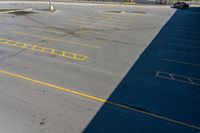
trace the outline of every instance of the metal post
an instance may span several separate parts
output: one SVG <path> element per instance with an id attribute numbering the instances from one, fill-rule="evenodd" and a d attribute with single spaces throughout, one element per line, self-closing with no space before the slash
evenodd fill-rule
<path id="1" fill-rule="evenodd" d="M 52 11 L 53 11 L 53 7 L 52 2 L 53 1 L 49 0 L 49 10 Z"/>

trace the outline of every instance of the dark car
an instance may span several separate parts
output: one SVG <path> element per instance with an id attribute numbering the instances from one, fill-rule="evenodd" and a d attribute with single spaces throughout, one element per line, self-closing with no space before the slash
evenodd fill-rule
<path id="1" fill-rule="evenodd" d="M 172 7 L 174 8 L 181 9 L 185 9 L 189 8 L 189 4 L 184 2 L 177 2 L 175 3 L 174 3 Z"/>

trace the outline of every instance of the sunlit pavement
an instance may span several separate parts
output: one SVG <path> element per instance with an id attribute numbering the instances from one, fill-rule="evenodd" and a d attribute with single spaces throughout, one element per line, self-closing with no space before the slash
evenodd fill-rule
<path id="1" fill-rule="evenodd" d="M 81 132 L 172 132 L 199 132 L 199 117 L 198 96 L 199 81 L 198 60 L 199 53 L 198 46 L 198 28 L 186 28 L 189 26 L 195 27 L 200 24 L 196 21 L 199 12 L 198 8 L 177 11 L 167 6 L 115 5 L 74 3 L 54 4 L 55 13 L 48 11 L 48 3 L 22 2 L 1 2 L 0 7 L 0 81 L 1 85 L 0 104 L 1 108 L 0 113 L 0 132 L 7 133 L 43 132 L 52 133 Z M 185 32 L 192 32 L 186 42 L 182 37 L 177 39 L 177 36 L 186 36 Z M 155 39 L 155 36 L 163 26 L 163 28 Z M 184 18 L 191 18 L 184 22 Z M 133 65 L 137 60 L 137 64 Z M 180 25 L 187 25 L 183 27 Z"/>

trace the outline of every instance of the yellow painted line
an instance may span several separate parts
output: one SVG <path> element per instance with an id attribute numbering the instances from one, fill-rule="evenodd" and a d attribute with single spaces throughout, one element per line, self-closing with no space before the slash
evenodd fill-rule
<path id="1" fill-rule="evenodd" d="M 81 26 L 81 25 L 80 21 L 74 20 L 68 20 L 66 24 L 66 22 L 64 23 L 61 22 L 60 24 L 67 26 Z"/>
<path id="2" fill-rule="evenodd" d="M 67 34 L 67 33 L 54 30 L 48 30 L 41 28 L 31 28 L 31 29 L 40 31 L 49 32 L 63 34 Z M 80 31 L 85 32 L 89 32 L 99 34 L 104 35 L 108 36 L 106 35 L 109 35 L 102 32 L 95 31 L 89 30 L 83 30 L 85 29 L 81 30 Z M 75 33 L 77 33 L 76 31 Z M 78 31 L 78 32 L 79 32 L 79 31 Z"/>
<path id="3" fill-rule="evenodd" d="M 61 40 L 62 39 L 57 39 L 46 37 L 41 36 L 32 34 L 19 32 L 13 31 L 11 32 L 13 33 L 22 35 L 29 36 L 39 38 L 46 40 L 48 40 L 60 42 L 64 42 L 65 43 L 77 45 L 87 47 L 95 48 L 99 48 L 101 47 L 93 45 L 85 44 L 76 42 Z"/>
<path id="4" fill-rule="evenodd" d="M 13 73 L 2 70 L 0 70 L 0 73 L 13 77 L 21 79 L 42 85 L 56 89 L 67 92 L 83 97 L 100 102 L 105 103 L 119 107 L 125 109 L 145 115 L 155 118 L 165 121 L 175 124 L 187 127 L 198 130 L 200 130 L 200 127 L 198 126 L 197 126 L 183 122 L 166 117 L 156 114 L 141 110 L 138 109 L 133 107 L 129 107 L 129 106 L 114 102 L 106 100 L 102 98 L 101 98 L 91 95 L 77 91 L 67 88 L 66 88 L 59 86 L 48 83 L 34 79 L 20 75 Z"/>
<path id="5" fill-rule="evenodd" d="M 6 74 L 11 76 L 14 77 L 22 79 L 36 83 L 46 86 L 60 90 L 68 92 L 84 97 L 98 101 L 105 103 L 107 101 L 105 100 L 101 98 L 100 98 L 90 95 L 76 91 L 75 91 L 71 89 L 58 86 L 54 85 L 44 82 L 37 80 L 27 77 L 20 75 L 5 71 L 1 70 L 0 69 L 0 73 Z"/>
<path id="6" fill-rule="evenodd" d="M 178 82 L 186 83 L 192 85 L 190 84 L 200 86 L 200 83 L 198 83 L 200 80 L 200 79 L 186 76 L 184 75 L 180 75 L 172 73 L 170 73 L 162 71 L 157 71 L 156 73 L 156 77 L 161 78 L 162 78 Z"/>
<path id="7" fill-rule="evenodd" d="M 106 36 L 108 36 L 108 34 L 102 32 L 89 30 L 80 30 L 80 32 L 85 32 L 94 33 Z"/>
<path id="8" fill-rule="evenodd" d="M 113 17 L 109 16 L 104 19 L 99 21 L 98 21 L 95 23 L 89 25 L 84 28 L 87 28 L 92 27 L 98 25 L 99 25 L 105 22 L 106 21 L 113 19 Z"/>
<path id="9" fill-rule="evenodd" d="M 106 24 L 102 26 L 105 26 L 103 27 L 114 28 L 119 28 L 124 29 L 122 28 L 127 28 L 127 27 L 119 24 L 117 25 L 113 25 L 109 23 Z"/>
<path id="10" fill-rule="evenodd" d="M 126 18 L 128 17 L 124 18 L 122 16 L 121 20 L 122 18 L 123 22 L 130 23 L 134 24 L 132 23 L 136 22 L 140 22 L 144 20 L 141 19 L 131 18 Z"/>
<path id="11" fill-rule="evenodd" d="M 165 58 L 162 59 L 162 60 L 170 62 L 182 64 L 189 65 L 193 66 L 200 67 L 200 64 L 192 63 L 193 62 L 188 62 L 177 60 Z"/>
<path id="12" fill-rule="evenodd" d="M 41 45 L 45 43 L 45 41 L 44 41 L 37 43 L 31 45 Z"/>
<path id="13" fill-rule="evenodd" d="M 86 19 L 88 18 L 82 18 L 78 19 L 79 23 L 80 21 L 89 22 L 93 22 L 100 21 L 98 19 L 90 18 Z M 77 23 L 77 20 L 73 20 L 76 21 Z"/>
<path id="14" fill-rule="evenodd" d="M 89 30 L 81 29 L 83 30 L 80 30 L 73 33 L 85 32 L 98 34 L 106 36 L 108 36 L 108 34 L 102 32 Z M 30 29 L 41 31 L 54 33 L 63 34 L 67 34 L 67 33 L 53 30 L 48 30 L 41 28 L 32 28 Z"/>
<path id="15" fill-rule="evenodd" d="M 99 17 L 91 18 L 93 17 L 89 18 L 87 17 L 83 18 L 85 17 L 79 19 L 83 19 L 83 21 L 89 22 L 90 21 L 94 21 L 94 22 L 95 23 L 89 24 L 85 26 L 81 29 L 77 31 L 73 32 L 75 33 L 84 32 L 91 32 L 92 34 L 92 32 L 97 34 L 106 35 L 107 37 L 107 34 L 101 32 L 93 31 L 85 30 L 85 28 L 89 28 L 94 26 L 99 25 L 108 20 L 113 19 L 113 16 L 112 18 L 109 14 L 109 16 L 102 16 L 102 18 L 97 18 Z M 95 21 L 94 20 L 95 18 L 100 19 L 102 20 L 95 20 Z M 104 20 L 103 17 L 106 17 Z M 76 20 L 73 21 L 78 22 Z"/>
<path id="16" fill-rule="evenodd" d="M 82 32 L 94 32 L 94 33 L 106 35 L 107 34 L 105 34 L 101 32 L 91 31 L 85 30 L 85 28 L 89 28 L 94 26 L 99 25 L 108 20 L 113 19 L 113 17 L 109 16 L 105 17 L 107 18 L 101 20 L 97 20 L 97 21 L 91 24 L 86 25 L 88 26 L 83 27 L 83 29 L 79 29 L 81 30 L 75 32 L 75 33 Z M 91 19 L 91 18 L 90 17 L 90 19 Z"/>
<path id="17" fill-rule="evenodd" d="M 132 27 L 133 25 L 133 23 L 126 23 L 128 22 L 121 20 L 123 21 L 110 21 L 109 24 L 111 24 L 115 25 L 113 24 L 118 25 L 128 27 Z"/>
<path id="18" fill-rule="evenodd" d="M 87 28 L 92 27 L 98 25 L 99 25 L 105 22 L 106 21 L 113 19 L 115 17 L 109 16 L 104 19 L 99 21 L 98 21 L 95 23 L 89 25 L 84 28 Z M 118 26 L 112 25 L 112 21 L 111 24 L 109 24 L 110 22 L 104 25 L 106 27 L 116 28 L 120 28 L 123 26 Z"/>
<path id="19" fill-rule="evenodd" d="M 166 49 L 167 52 L 172 52 L 181 54 L 185 54 L 195 56 L 200 56 L 200 54 L 193 53 L 182 50 L 176 50 L 170 49 Z"/>
<path id="20" fill-rule="evenodd" d="M 55 33 L 62 34 L 66 34 L 67 33 L 63 32 L 53 30 L 49 30 L 42 28 L 32 28 L 31 26 L 31 29 L 41 31 Z"/>
<path id="21" fill-rule="evenodd" d="M 47 53 L 53 55 L 59 56 L 72 59 L 74 60 L 83 61 L 87 59 L 89 57 L 84 55 L 73 53 L 74 52 L 70 52 L 59 50 L 58 50 L 51 48 L 43 47 L 36 45 L 28 44 L 11 40 L 0 38 L 0 45 L 8 45 L 14 47 L 18 47 L 20 48 L 27 49 L 40 52 L 43 53 Z"/>
<path id="22" fill-rule="evenodd" d="M 81 18 L 86 19 L 91 19 L 89 20 L 94 19 L 102 19 L 111 15 L 97 15 L 95 16 L 85 16 Z"/>

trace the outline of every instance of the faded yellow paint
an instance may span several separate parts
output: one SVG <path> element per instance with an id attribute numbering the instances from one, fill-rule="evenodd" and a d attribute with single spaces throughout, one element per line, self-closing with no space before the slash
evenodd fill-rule
<path id="1" fill-rule="evenodd" d="M 64 32 L 52 30 L 49 30 L 41 28 L 30 28 L 34 30 L 47 32 L 54 33 L 63 34 L 67 34 Z"/>
<path id="2" fill-rule="evenodd" d="M 43 53 L 47 53 L 53 55 L 59 56 L 67 58 L 70 58 L 75 60 L 82 61 L 86 60 L 89 57 L 87 56 L 71 52 L 64 51 L 60 50 L 57 50 L 52 48 L 48 48 L 36 45 L 27 44 L 25 43 L 19 42 L 12 40 L 11 40 L 0 38 L 0 45 L 7 45 L 15 47 L 24 48 L 22 49 L 27 49 L 40 52 Z"/>
<path id="3" fill-rule="evenodd" d="M 77 42 L 69 41 L 58 39 L 51 38 L 47 37 L 42 37 L 44 36 L 37 35 L 26 33 L 20 32 L 12 31 L 12 33 L 23 35 L 28 36 L 39 38 L 46 40 L 56 41 L 59 42 L 63 42 L 69 44 L 77 45 L 86 47 L 97 48 L 101 48 L 98 46 L 87 44 Z"/>

